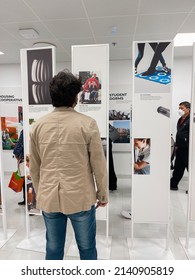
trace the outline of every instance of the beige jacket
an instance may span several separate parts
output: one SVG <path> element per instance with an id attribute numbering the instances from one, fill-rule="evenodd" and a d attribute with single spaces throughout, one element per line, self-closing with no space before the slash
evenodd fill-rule
<path id="1" fill-rule="evenodd" d="M 30 140 L 30 172 L 36 192 L 37 208 L 47 212 L 61 212 L 65 214 L 75 213 L 89 210 L 98 200 L 103 203 L 107 201 L 107 195 L 108 191 L 107 180 L 106 160 L 104 155 L 98 128 L 95 120 L 87 116 L 77 112 L 73 108 L 61 107 L 55 108 L 52 112 L 41 118 L 35 123 L 32 129 Z M 94 178 L 97 183 L 95 188 Z"/>

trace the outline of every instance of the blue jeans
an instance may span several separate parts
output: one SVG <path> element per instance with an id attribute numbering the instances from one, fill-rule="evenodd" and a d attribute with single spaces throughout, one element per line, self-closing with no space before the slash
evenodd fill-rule
<path id="1" fill-rule="evenodd" d="M 46 260 L 62 260 L 64 256 L 64 250 L 66 234 L 67 221 L 69 217 L 74 230 L 75 237 L 79 251 L 81 261 L 82 260 L 97 260 L 96 239 L 96 229 L 95 206 L 92 206 L 89 211 L 82 211 L 77 213 L 71 214 L 66 215 L 60 212 L 52 213 L 43 212 L 43 215 L 46 228 Z"/>

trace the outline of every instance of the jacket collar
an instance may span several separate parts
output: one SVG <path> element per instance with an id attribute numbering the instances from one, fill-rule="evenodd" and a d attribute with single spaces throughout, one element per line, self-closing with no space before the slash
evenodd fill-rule
<path id="1" fill-rule="evenodd" d="M 56 112 L 59 111 L 75 111 L 74 108 L 70 107 L 67 107 L 63 106 L 61 107 L 55 107 L 54 111 Z"/>

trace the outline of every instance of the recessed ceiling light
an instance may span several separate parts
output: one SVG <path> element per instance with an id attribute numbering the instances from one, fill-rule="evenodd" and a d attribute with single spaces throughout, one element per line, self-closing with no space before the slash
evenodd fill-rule
<path id="1" fill-rule="evenodd" d="M 22 37 L 26 39 L 34 39 L 39 38 L 39 33 L 35 30 L 32 28 L 26 28 L 22 29 L 19 29 L 19 32 Z"/>
<path id="2" fill-rule="evenodd" d="M 4 53 L 0 51 L 0 55 L 4 55 Z"/>
<path id="3" fill-rule="evenodd" d="M 174 45 L 175 47 L 184 46 L 192 46 L 195 41 L 195 33 L 179 33 L 175 36 L 174 41 Z"/>
<path id="4" fill-rule="evenodd" d="M 116 35 L 117 33 L 117 28 L 118 27 L 114 26 L 111 28 L 111 31 L 112 35 Z"/>

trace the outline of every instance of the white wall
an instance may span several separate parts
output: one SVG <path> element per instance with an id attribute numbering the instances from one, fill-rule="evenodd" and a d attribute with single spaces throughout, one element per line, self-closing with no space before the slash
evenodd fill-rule
<path id="1" fill-rule="evenodd" d="M 1 87 L 12 86 L 21 86 L 21 78 L 20 65 L 18 64 L 6 64 L 8 65 L 1 64 L 0 67 L 0 85 Z"/>
<path id="2" fill-rule="evenodd" d="M 176 131 L 176 127 L 177 121 L 179 117 L 178 112 L 179 103 L 183 101 L 189 101 L 189 103 L 191 99 L 191 95 L 192 67 L 192 57 L 188 57 L 184 58 L 178 58 L 174 59 L 173 80 L 173 85 L 172 106 L 172 132 L 174 137 L 175 137 Z"/>
<path id="3" fill-rule="evenodd" d="M 190 101 L 191 89 L 192 58 L 188 57 L 188 58 L 174 58 L 173 81 L 173 98 L 172 102 L 173 114 L 172 130 L 173 136 L 175 136 L 176 130 L 176 125 L 178 118 L 178 105 L 180 102 L 185 100 Z M 130 60 L 126 60 L 122 61 L 110 61 L 110 85 L 129 85 L 132 89 L 132 66 Z M 21 86 L 21 79 L 20 64 L 9 64 L 7 65 L 0 65 L 0 86 Z M 131 168 L 131 161 L 128 153 L 121 152 L 114 152 L 115 168 L 117 175 L 129 175 Z M 66 68 L 71 69 L 71 63 L 58 63 L 56 69 L 57 73 L 58 72 Z M 121 162 L 123 163 L 121 166 Z"/>

